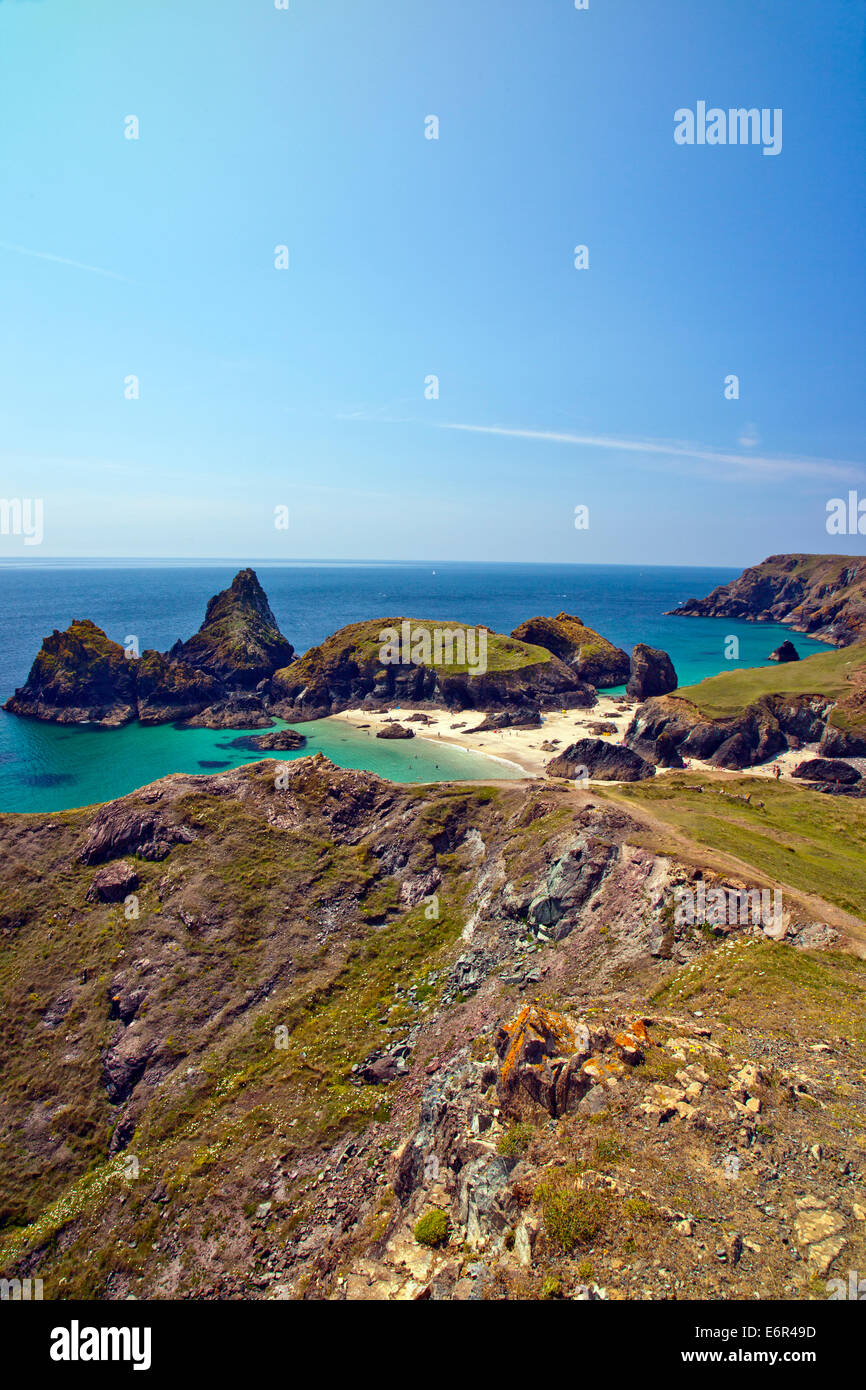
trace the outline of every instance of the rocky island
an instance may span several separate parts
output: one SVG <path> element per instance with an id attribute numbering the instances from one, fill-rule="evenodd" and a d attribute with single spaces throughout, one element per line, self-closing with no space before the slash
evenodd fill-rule
<path id="1" fill-rule="evenodd" d="M 201 629 L 189 642 L 177 642 L 167 654 L 147 649 L 139 657 L 112 641 L 91 620 L 75 620 L 65 632 L 56 631 L 45 639 L 26 682 L 3 706 L 12 713 L 60 723 L 90 723 L 110 729 L 136 719 L 145 724 L 193 720 L 207 727 L 238 727 L 258 727 L 274 722 L 265 712 L 258 686 L 295 653 L 280 631 L 254 570 L 245 568 L 236 575 L 230 587 L 210 600 Z"/>

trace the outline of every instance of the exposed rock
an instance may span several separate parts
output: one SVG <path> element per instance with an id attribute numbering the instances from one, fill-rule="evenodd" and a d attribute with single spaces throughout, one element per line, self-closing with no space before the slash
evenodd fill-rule
<path id="1" fill-rule="evenodd" d="M 678 683 L 676 673 L 671 660 L 666 652 L 638 643 L 632 652 L 630 671 L 626 692 L 629 697 L 642 700 L 655 696 L 665 695 L 676 689 Z"/>
<path id="2" fill-rule="evenodd" d="M 629 678 L 630 664 L 628 655 L 592 629 L 585 626 L 578 617 L 561 611 L 555 618 L 538 617 L 527 620 L 514 629 L 511 635 L 518 640 L 546 648 L 567 664 L 574 667 L 580 679 L 598 688 L 605 688 L 624 684 Z"/>
<path id="3" fill-rule="evenodd" d="M 222 687 L 216 678 L 200 670 L 196 670 L 181 660 L 174 660 L 156 651 L 146 650 L 138 661 L 129 663 L 134 669 L 136 705 L 136 714 L 141 723 L 150 725 L 191 719 L 220 696 Z"/>
<path id="4" fill-rule="evenodd" d="M 226 699 L 210 705 L 195 716 L 188 719 L 187 723 L 189 728 L 230 729 L 249 729 L 267 727 L 274 723 L 272 714 L 267 712 L 262 701 L 257 695 L 236 693 Z"/>
<path id="5" fill-rule="evenodd" d="M 630 748 L 601 740 L 584 738 L 569 746 L 546 766 L 546 774 L 550 777 L 588 778 L 603 781 L 621 781 L 630 782 L 644 780 L 654 775 L 654 767 Z"/>
<path id="6" fill-rule="evenodd" d="M 91 620 L 77 620 L 64 632 L 56 631 L 45 639 L 26 683 L 3 706 L 11 712 L 61 723 L 91 723 L 112 728 L 136 718 L 146 725 L 185 720 L 199 727 L 237 728 L 240 713 L 248 718 L 239 727 L 263 727 L 273 721 L 264 711 L 261 688 L 255 705 L 237 706 L 231 698 L 237 690 L 257 686 L 294 654 L 291 646 L 281 635 L 253 570 L 242 570 L 229 588 L 209 601 L 205 622 L 198 634 L 187 643 L 177 642 L 167 655 L 147 649 L 139 656 L 112 641 Z"/>
<path id="7" fill-rule="evenodd" d="M 792 777 L 812 782 L 820 782 L 854 784 L 861 780 L 861 773 L 846 762 L 837 759 L 815 758 L 800 763 L 792 773 Z"/>
<path id="8" fill-rule="evenodd" d="M 582 1038 L 565 1016 L 534 1005 L 528 1005 L 511 1022 L 500 1026 L 495 1039 L 495 1047 L 501 1062 L 497 1087 L 501 1104 L 520 1113 L 528 1099 L 547 1110 L 553 1116 L 562 1115 L 575 1106 L 589 1087 L 589 1080 L 581 1071 L 583 1061 L 589 1052 L 589 1035 L 586 1029 Z"/>
<path id="9" fill-rule="evenodd" d="M 791 641 L 787 639 L 776 649 L 770 653 L 769 660 L 782 663 L 794 662 L 800 660 L 799 654 Z"/>
<path id="10" fill-rule="evenodd" d="M 86 895 L 88 901 L 120 902 L 139 885 L 138 873 L 128 861 L 118 860 L 103 867 L 95 875 Z"/>
<path id="11" fill-rule="evenodd" d="M 540 710 L 536 707 L 529 706 L 525 709 L 519 708 L 500 711 L 490 714 L 472 731 L 476 733 L 485 732 L 509 727 L 520 728 L 534 728 L 542 726 L 542 718 Z"/>
<path id="12" fill-rule="evenodd" d="M 25 684 L 5 703 L 4 708 L 13 713 L 61 723 L 89 722 L 105 727 L 116 727 L 136 718 L 135 661 L 127 659 L 124 648 L 111 640 L 90 619 L 75 620 L 64 632 L 55 629 L 51 636 L 45 638 Z"/>
<path id="13" fill-rule="evenodd" d="M 132 800 L 126 798 L 116 802 L 109 803 L 98 811 L 88 831 L 77 857 L 85 864 L 96 864 L 131 852 L 147 860 L 163 859 L 174 844 L 191 842 L 196 838 L 191 830 L 154 811 L 136 806 Z"/>
<path id="14" fill-rule="evenodd" d="M 256 748 L 263 751 L 283 751 L 301 749 L 306 743 L 306 736 L 293 729 L 287 728 L 260 735 L 255 736 L 250 740 Z"/>
<path id="15" fill-rule="evenodd" d="M 229 687 L 252 688 L 292 660 L 294 649 L 281 633 L 255 572 L 247 567 L 236 575 L 229 588 L 212 597 L 208 603 L 204 622 L 198 633 L 186 642 L 175 644 L 170 653 L 174 659 L 179 659 L 216 677 Z"/>
<path id="16" fill-rule="evenodd" d="M 863 557 L 830 555 L 784 554 L 773 556 L 756 566 L 747 568 L 737 580 L 719 587 L 705 599 L 689 599 L 672 612 L 674 616 L 709 616 L 788 624 L 797 631 L 809 633 L 828 642 L 843 646 L 857 641 L 866 625 L 866 561 Z"/>
<path id="17" fill-rule="evenodd" d="M 732 770 L 741 770 L 751 765 L 753 760 L 753 746 L 744 732 L 739 732 L 726 739 L 708 761 L 715 767 Z"/>
<path id="18" fill-rule="evenodd" d="M 399 740 L 411 739 L 415 737 L 415 731 L 396 722 L 390 722 L 385 724 L 377 731 L 375 736 L 380 739 Z"/>

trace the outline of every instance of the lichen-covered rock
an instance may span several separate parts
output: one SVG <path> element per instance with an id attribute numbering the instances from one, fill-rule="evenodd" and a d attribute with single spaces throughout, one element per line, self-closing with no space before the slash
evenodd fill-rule
<path id="1" fill-rule="evenodd" d="M 523 1008 L 511 1022 L 500 1026 L 495 1039 L 495 1047 L 500 1063 L 497 1091 L 503 1107 L 520 1112 L 528 1101 L 540 1106 L 553 1116 L 561 1115 L 574 1108 L 590 1085 L 589 1078 L 581 1074 L 582 1063 L 590 1051 L 589 1030 L 575 1028 L 565 1016 L 533 1004 Z"/>

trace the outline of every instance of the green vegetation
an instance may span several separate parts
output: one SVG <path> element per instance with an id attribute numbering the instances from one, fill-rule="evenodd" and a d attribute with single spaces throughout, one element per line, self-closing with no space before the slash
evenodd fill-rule
<path id="1" fill-rule="evenodd" d="M 786 886 L 813 894 L 862 919 L 866 918 L 866 803 L 860 800 L 827 796 L 787 782 L 758 781 L 753 777 L 726 777 L 722 786 L 727 796 L 719 796 L 714 782 L 702 774 L 684 773 L 618 787 L 614 790 L 595 788 L 598 795 L 626 805 L 645 806 L 659 819 L 686 834 L 693 842 L 731 854 L 756 870 L 769 884 Z M 732 800 L 733 796 L 751 794 L 751 803 Z"/>
<path id="2" fill-rule="evenodd" d="M 395 628 L 400 635 L 401 618 L 384 618 L 350 625 L 341 629 L 277 674 L 279 680 L 291 684 L 328 672 L 345 672 L 354 666 L 366 671 L 380 665 L 380 652 L 384 644 L 381 634 L 389 628 Z M 488 630 L 486 660 L 488 673 L 506 672 L 547 663 L 552 659 L 549 650 Z M 433 619 L 409 619 L 413 639 L 420 630 L 427 630 L 432 647 L 434 632 L 473 633 L 478 631 L 466 625 Z M 437 663 L 437 669 L 446 675 L 471 673 L 478 668 L 456 661 Z M 460 645 L 455 637 L 453 649 L 450 653 L 447 639 L 443 645 L 443 654 L 456 656 Z"/>
<path id="3" fill-rule="evenodd" d="M 676 698 L 690 701 L 709 719 L 721 718 L 735 714 L 764 696 L 779 694 L 804 695 L 817 694 L 840 700 L 852 694 L 851 676 L 866 667 L 866 645 L 859 645 L 810 656 L 798 662 L 783 663 L 767 667 L 740 669 L 722 673 L 691 686 L 677 689 Z"/>
<path id="4" fill-rule="evenodd" d="M 448 1238 L 449 1228 L 448 1214 L 439 1209 L 432 1209 L 420 1217 L 414 1228 L 414 1236 L 417 1243 L 430 1247 L 434 1247 L 444 1244 Z"/>
<path id="5" fill-rule="evenodd" d="M 525 1153 L 535 1134 L 534 1126 L 526 1122 L 515 1122 L 499 1138 L 497 1144 L 497 1151 L 500 1155 L 508 1157 L 518 1157 Z"/>
<path id="6" fill-rule="evenodd" d="M 866 961 L 850 954 L 796 950 L 767 940 L 753 940 L 710 952 L 670 977 L 654 994 L 654 1001 L 673 1007 L 701 1008 L 725 1016 L 729 1025 L 783 1038 L 844 1036 L 863 1066 L 866 1061 Z M 662 1049 L 653 1046 L 646 1060 L 665 1055 Z"/>
<path id="7" fill-rule="evenodd" d="M 602 1232 L 611 1214 L 613 1198 L 610 1193 L 581 1188 L 579 1184 L 579 1175 L 573 1167 L 552 1170 L 536 1189 L 534 1197 L 540 1208 L 547 1238 L 553 1247 L 568 1255 L 576 1246 L 589 1245 Z"/>

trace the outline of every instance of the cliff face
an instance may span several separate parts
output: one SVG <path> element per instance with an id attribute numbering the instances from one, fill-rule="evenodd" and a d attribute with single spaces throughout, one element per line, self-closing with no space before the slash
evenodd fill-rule
<path id="1" fill-rule="evenodd" d="M 286 719 L 313 719 L 354 707 L 392 705 L 435 705 L 460 710 L 470 708 L 501 710 L 564 707 L 590 707 L 595 701 L 595 691 L 549 650 L 482 629 L 461 629 L 461 625 L 391 617 L 347 626 L 273 677 L 270 688 L 274 711 Z M 429 653 L 425 659 L 409 660 L 411 644 L 400 650 L 401 660 L 382 661 L 383 632 L 401 633 L 405 626 L 414 641 L 422 634 L 438 632 L 473 633 L 474 648 L 465 640 L 470 659 L 432 662 Z M 479 637 L 484 632 L 484 653 L 482 662 Z"/>
<path id="2" fill-rule="evenodd" d="M 856 641 L 866 632 L 866 560 L 862 557 L 793 554 L 770 557 L 759 565 L 746 569 L 737 580 L 717 588 L 706 598 L 688 600 L 673 612 L 673 616 L 723 617 L 789 624 L 792 628 L 838 646 L 844 646 Z"/>
<path id="3" fill-rule="evenodd" d="M 75 620 L 65 632 L 56 631 L 44 641 L 26 682 L 3 706 L 12 713 L 60 723 L 89 722 L 109 728 L 137 719 L 149 725 L 197 717 L 218 728 L 232 697 L 267 679 L 280 663 L 292 657 L 293 649 L 280 632 L 254 571 L 240 571 L 229 588 L 210 600 L 201 630 L 187 643 L 177 643 L 167 655 L 149 649 L 133 660 L 90 620 Z M 269 722 L 259 701 L 254 709 L 246 705 L 232 715 L 248 713 L 258 725 Z"/>
<path id="4" fill-rule="evenodd" d="M 587 627 L 577 616 L 561 612 L 554 618 L 541 616 L 530 619 L 516 627 L 510 635 L 517 640 L 546 648 L 566 664 L 572 666 L 580 679 L 598 688 L 607 688 L 624 684 L 628 681 L 630 672 L 629 656 L 598 633 Z"/>
<path id="5" fill-rule="evenodd" d="M 113 642 L 90 620 L 77 620 L 63 632 L 56 630 L 46 638 L 33 664 L 26 684 L 7 701 L 4 708 L 14 713 L 62 723 L 73 723 L 90 720 L 106 727 L 120 726 L 136 717 L 135 662 L 126 659 L 123 647 Z"/>
<path id="6" fill-rule="evenodd" d="M 237 574 L 228 589 L 211 598 L 207 606 L 205 621 L 197 634 L 186 642 L 172 647 L 172 656 L 215 677 L 231 688 L 252 688 L 292 660 L 294 649 L 281 633 L 255 572 L 248 567 Z"/>
<path id="7" fill-rule="evenodd" d="M 46 1299 L 208 1298 L 439 1299 L 572 1297 L 742 1299 L 815 1296 L 810 1280 L 866 1265 L 866 1228 L 858 1215 L 863 1158 L 837 1107 L 862 1095 L 866 964 L 842 953 L 839 933 L 788 898 L 774 941 L 755 923 L 711 928 L 676 911 L 682 896 L 756 886 L 703 869 L 634 840 L 644 826 L 617 803 L 557 786 L 402 788 L 315 757 L 286 766 L 268 761 L 212 777 L 170 776 L 112 804 L 49 816 L 0 816 L 0 999 L 5 1037 L 0 1106 L 0 1277 L 43 1277 Z M 722 1166 L 733 1153 L 744 1170 L 739 1183 Z"/>

